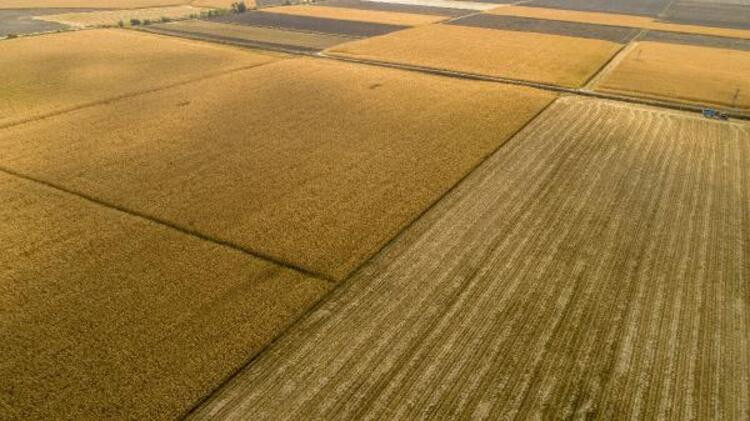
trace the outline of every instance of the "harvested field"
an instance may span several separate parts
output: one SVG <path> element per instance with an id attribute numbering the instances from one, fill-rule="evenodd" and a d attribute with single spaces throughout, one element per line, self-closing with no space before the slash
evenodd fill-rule
<path id="1" fill-rule="evenodd" d="M 665 20 L 676 23 L 709 26 L 724 28 L 732 28 L 750 30 L 750 4 L 742 5 L 689 2 L 676 2 L 670 6 L 663 16 Z"/>
<path id="2" fill-rule="evenodd" d="M 271 420 L 301 419 L 745 419 L 750 407 L 750 264 L 748 218 L 750 207 L 750 126 L 714 122 L 686 114 L 569 97 L 559 101 L 493 156 L 413 226 L 210 399 L 191 419 L 238 419 Z"/>
<path id="3" fill-rule="evenodd" d="M 750 52 L 744 51 L 652 42 L 639 42 L 613 70 L 604 76 L 594 89 L 598 91 L 660 99 L 674 100 L 701 105 L 710 105 L 737 108 L 746 110 L 750 109 L 750 78 L 746 77 L 750 72 Z"/>
<path id="4" fill-rule="evenodd" d="M 750 31 L 737 29 L 730 29 L 691 25 L 667 23 L 651 17 L 575 11 L 555 9 L 549 9 L 538 7 L 511 6 L 494 9 L 486 12 L 495 15 L 514 16 L 595 24 L 619 26 L 663 31 L 689 33 L 716 36 L 750 39 Z"/>
<path id="5" fill-rule="evenodd" d="M 437 7 L 453 9 L 459 9 L 479 11 L 489 10 L 498 6 L 490 3 L 486 3 L 463 0 L 364 0 L 366 1 L 375 3 L 398 4 L 402 5 L 426 7 Z"/>
<path id="6" fill-rule="evenodd" d="M 428 67 L 574 87 L 581 86 L 621 48 L 620 44 L 604 41 L 526 32 L 508 31 L 452 25 L 430 25 L 392 33 L 385 36 L 356 41 L 338 46 L 327 51 L 331 54 L 394 63 Z"/>
<path id="7" fill-rule="evenodd" d="M 319 51 L 352 40 L 352 38 L 335 35 L 288 31 L 262 27 L 254 27 L 242 25 L 225 24 L 195 20 L 152 25 L 144 29 L 155 32 L 204 40 L 229 43 L 247 46 L 255 46 L 269 48 L 277 48 L 301 51 Z"/>
<path id="8" fill-rule="evenodd" d="M 58 23 L 41 21 L 33 18 L 34 16 L 59 13 L 56 9 L 16 10 L 13 9 L 7 10 L 0 9 L 0 38 L 10 35 L 21 35 L 48 32 L 66 29 L 67 27 Z"/>
<path id="9" fill-rule="evenodd" d="M 111 209 L 43 185 L 0 173 L 0 309 L 0 353 L 4 358 L 0 368 L 0 419 L 174 419 L 188 411 L 329 290 L 331 284 L 151 222 Z"/>
<path id="10" fill-rule="evenodd" d="M 0 127 L 50 114 L 117 97 L 202 78 L 212 75 L 278 60 L 280 56 L 250 52 L 237 49 L 125 30 L 90 30 L 64 33 L 3 41 L 0 51 L 0 82 L 4 93 L 0 97 Z"/>
<path id="11" fill-rule="evenodd" d="M 224 15 L 209 19 L 214 22 L 232 24 L 267 27 L 281 29 L 343 35 L 354 37 L 364 37 L 380 35 L 406 28 L 406 26 L 396 25 L 390 25 L 368 22 L 362 22 L 292 15 L 262 12 L 252 12 L 250 13 Z"/>
<path id="12" fill-rule="evenodd" d="M 0 0 L 0 9 L 19 9 L 42 8 L 73 8 L 96 9 L 130 9 L 179 5 L 189 3 L 189 0 Z"/>
<path id="13" fill-rule="evenodd" d="M 78 12 L 41 16 L 36 19 L 54 22 L 75 27 L 110 26 L 117 26 L 119 21 L 129 26 L 131 19 L 148 20 L 156 22 L 163 18 L 170 18 L 175 19 L 188 17 L 192 15 L 199 15 L 203 9 L 190 6 L 174 6 L 168 7 L 149 8 L 132 10 L 98 11 L 82 13 Z"/>
<path id="14" fill-rule="evenodd" d="M 348 20 L 349 21 L 381 23 L 382 24 L 408 26 L 414 26 L 428 24 L 438 22 L 445 19 L 445 16 L 390 12 L 361 10 L 357 9 L 304 5 L 299 5 L 295 6 L 286 6 L 273 8 L 273 13 L 286 14 L 298 16 L 308 16 L 320 18 Z"/>
<path id="15" fill-rule="evenodd" d="M 656 17 L 666 9 L 671 4 L 671 0 L 565 0 L 533 0 L 523 4 L 532 7 L 537 7 L 594 12 L 624 14 L 629 15 L 638 15 Z"/>
<path id="16" fill-rule="evenodd" d="M 360 265 L 553 99 L 550 93 L 523 88 L 308 58 L 289 60 L 81 110 L 0 131 L 1 164 L 18 171 L 241 247 L 339 280 Z"/>
<path id="17" fill-rule="evenodd" d="M 454 20 L 450 24 L 473 27 L 538 33 L 583 38 L 604 40 L 623 44 L 627 43 L 639 32 L 632 28 L 561 21 L 510 16 L 506 16 L 486 14 L 478 14 Z"/>
<path id="18" fill-rule="evenodd" d="M 442 7 L 436 7 L 402 4 L 379 2 L 375 2 L 363 0 L 326 0 L 316 4 L 332 7 L 392 12 L 443 16 L 462 16 L 473 12 L 465 9 L 454 9 Z"/>

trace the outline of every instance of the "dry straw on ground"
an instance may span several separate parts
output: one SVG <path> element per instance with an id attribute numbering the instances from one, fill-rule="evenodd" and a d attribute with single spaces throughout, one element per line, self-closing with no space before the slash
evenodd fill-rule
<path id="1" fill-rule="evenodd" d="M 642 96 L 651 98 L 675 100 L 702 105 L 704 104 L 738 108 L 746 110 L 750 108 L 750 52 L 706 47 L 650 42 L 638 42 L 618 65 L 602 78 L 595 88 L 600 91 Z"/>
<path id="2" fill-rule="evenodd" d="M 349 8 L 330 7 L 320 6 L 299 5 L 297 6 L 290 6 L 278 7 L 270 10 L 274 13 L 283 13 L 287 14 L 354 21 L 370 22 L 395 25 L 414 26 L 428 24 L 438 22 L 447 18 L 443 16 L 406 13 L 364 10 Z"/>
<path id="3" fill-rule="evenodd" d="M 315 59 L 293 59 L 81 110 L 0 131 L 0 164 L 151 216 L 341 280 L 376 251 L 552 100 L 552 94 L 536 90 Z"/>
<path id="4" fill-rule="evenodd" d="M 177 231 L 26 180 L 0 173 L 0 352 L 0 419 L 175 419 L 194 406 L 330 289 L 330 284 Z"/>
<path id="5" fill-rule="evenodd" d="M 256 54 L 234 48 L 131 31 L 111 29 L 103 30 L 80 31 L 3 41 L 0 51 L 0 85 L 4 91 L 0 98 L 0 126 L 120 96 L 170 85 L 277 60 L 279 55 Z"/>
<path id="6" fill-rule="evenodd" d="M 75 27 L 108 26 L 114 26 L 121 22 L 125 25 L 130 25 L 131 19 L 137 19 L 141 21 L 149 20 L 155 22 L 157 22 L 163 18 L 169 18 L 173 19 L 190 17 L 192 15 L 199 15 L 204 9 L 184 5 L 180 6 L 150 8 L 127 10 L 102 11 L 70 13 L 51 15 L 43 15 L 36 18 L 42 20 L 55 22 Z"/>
<path id="7" fill-rule="evenodd" d="M 450 25 L 428 25 L 341 45 L 327 51 L 332 54 L 379 61 L 428 67 L 574 87 L 582 86 L 620 48 L 620 44 L 606 41 L 536 33 L 509 31 Z"/>
<path id="8" fill-rule="evenodd" d="M 750 405 L 750 248 L 750 199 L 750 126 L 713 122 L 694 115 L 567 97 L 554 104 L 373 261 L 212 398 L 194 419 L 573 419 L 745 419 Z"/>
<path id="9" fill-rule="evenodd" d="M 671 23 L 660 21 L 656 18 L 641 16 L 591 12 L 518 6 L 508 6 L 494 9 L 486 13 L 498 15 L 514 16 L 595 24 L 621 26 L 682 33 L 689 33 L 705 35 L 730 37 L 746 39 L 750 39 L 750 30 L 735 29 Z"/>

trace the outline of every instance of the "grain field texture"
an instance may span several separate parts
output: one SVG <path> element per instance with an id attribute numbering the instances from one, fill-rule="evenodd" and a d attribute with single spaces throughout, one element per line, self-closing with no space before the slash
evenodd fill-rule
<path id="1" fill-rule="evenodd" d="M 231 4 L 237 1 L 235 0 L 193 0 L 188 2 L 190 5 L 196 7 L 201 7 L 223 9 L 231 9 Z M 245 4 L 248 9 L 256 7 L 256 0 L 244 0 Z"/>
<path id="2" fill-rule="evenodd" d="M 377 250 L 554 99 L 552 94 L 536 90 L 309 58 L 282 61 L 96 107 L 92 107 L 0 131 L 0 165 L 236 245 L 335 279 L 342 279 Z"/>
<path id="3" fill-rule="evenodd" d="M 594 89 L 603 92 L 640 96 L 650 98 L 674 100 L 701 105 L 710 105 L 735 108 L 742 110 L 750 110 L 750 62 L 750 51 L 743 51 L 676 44 L 671 43 L 639 42 L 622 61 L 600 80 Z"/>
<path id="4" fill-rule="evenodd" d="M 413 26 L 423 25 L 438 22 L 447 18 L 445 16 L 421 14 L 395 12 L 364 10 L 346 8 L 304 5 L 289 6 L 277 7 L 272 9 L 273 13 L 286 14 L 353 21 L 369 22 L 394 25 Z"/>
<path id="5" fill-rule="evenodd" d="M 449 25 L 428 25 L 340 45 L 326 51 L 330 54 L 385 62 L 427 67 L 573 87 L 581 86 L 619 50 L 620 44 L 606 41 L 527 32 L 521 32 Z"/>
<path id="6" fill-rule="evenodd" d="M 0 127 L 122 96 L 203 78 L 233 70 L 264 64 L 277 60 L 283 56 L 245 51 L 234 48 L 125 30 L 103 29 L 71 32 L 3 41 L 0 51 Z"/>
<path id="7" fill-rule="evenodd" d="M 0 0 L 0 9 L 19 9 L 42 8 L 74 8 L 97 9 L 129 9 L 153 7 L 170 6 L 179 5 L 189 3 L 189 0 Z"/>
<path id="8" fill-rule="evenodd" d="M 192 15 L 199 15 L 204 9 L 186 5 L 166 7 L 148 8 L 130 10 L 98 11 L 90 12 L 78 12 L 39 16 L 35 19 L 54 22 L 79 28 L 97 26 L 117 26 L 118 22 L 122 22 L 126 25 L 130 25 L 130 19 L 137 19 L 141 21 L 149 20 L 157 22 L 162 18 L 167 18 L 174 19 L 190 17 Z"/>
<path id="9" fill-rule="evenodd" d="M 510 6 L 500 7 L 485 13 L 504 16 L 512 16 L 573 22 L 606 25 L 621 26 L 670 32 L 699 34 L 700 35 L 719 36 L 744 39 L 750 39 L 750 30 L 737 29 L 702 26 L 694 24 L 682 24 L 666 22 L 653 17 L 578 11 L 572 10 L 550 9 L 538 7 Z"/>
<path id="10" fill-rule="evenodd" d="M 37 183 L 0 173 L 0 350 L 0 420 L 63 419 L 173 419 L 188 411 L 329 290 L 331 284 L 137 217 L 105 207 Z"/>
<path id="11" fill-rule="evenodd" d="M 750 282 L 750 126 L 716 122 L 661 110 L 569 97 L 560 99 L 483 164 L 429 212 L 203 405 L 191 419 L 367 419 L 747 419 L 750 414 Z"/>

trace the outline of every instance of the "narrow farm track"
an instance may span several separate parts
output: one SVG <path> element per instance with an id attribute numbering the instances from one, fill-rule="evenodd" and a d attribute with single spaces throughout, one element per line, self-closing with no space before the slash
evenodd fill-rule
<path id="1" fill-rule="evenodd" d="M 235 378 L 192 414 L 192 418 L 275 419 L 560 418 L 595 416 L 602 419 L 747 419 L 750 415 L 750 332 L 750 248 L 750 125 L 718 123 L 680 113 L 590 99 L 564 97 L 471 174 L 464 182 Z"/>

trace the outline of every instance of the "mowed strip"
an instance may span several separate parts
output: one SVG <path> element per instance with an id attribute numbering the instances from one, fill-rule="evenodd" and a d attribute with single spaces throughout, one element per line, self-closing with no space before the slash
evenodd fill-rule
<path id="1" fill-rule="evenodd" d="M 354 41 L 326 50 L 329 54 L 376 61 L 425 67 L 544 83 L 569 87 L 580 87 L 601 68 L 623 45 L 614 42 L 565 36 L 454 25 L 429 25 L 397 32 L 380 37 Z"/>
<path id="2" fill-rule="evenodd" d="M 304 58 L 283 61 L 97 107 L 93 107 L 0 131 L 0 165 L 65 187 L 272 258 L 339 280 L 347 276 L 548 104 L 554 96 L 546 92 L 491 83 L 469 81 L 319 59 Z"/>
<path id="3" fill-rule="evenodd" d="M 0 419 L 176 419 L 187 411 L 237 370 L 331 288 L 331 284 L 157 224 L 117 211 L 37 183 L 0 173 L 0 309 L 0 353 L 4 358 L 0 368 Z"/>
<path id="4" fill-rule="evenodd" d="M 0 127 L 19 122 L 138 92 L 159 88 L 243 68 L 269 63 L 284 57 L 278 54 L 257 53 L 221 46 L 124 30 L 109 29 L 71 32 L 3 41 L 0 51 L 0 83 L 4 92 L 0 97 Z"/>
<path id="5" fill-rule="evenodd" d="M 231 14 L 210 18 L 209 21 L 221 23 L 266 27 L 278 29 L 342 35 L 353 37 L 366 37 L 380 35 L 407 28 L 409 26 L 376 23 L 338 19 L 333 19 L 310 16 L 302 16 L 279 13 L 259 12 L 251 12 L 239 14 Z"/>
<path id="6" fill-rule="evenodd" d="M 444 20 L 446 16 L 378 11 L 372 11 L 348 8 L 329 7 L 317 5 L 297 5 L 293 6 L 273 7 L 273 13 L 294 15 L 299 16 L 308 16 L 331 19 L 341 19 L 351 21 L 370 22 L 393 25 L 414 26 L 428 24 L 438 22 Z"/>
<path id="7" fill-rule="evenodd" d="M 198 15 L 205 9 L 185 5 L 180 6 L 149 8 L 130 10 L 100 11 L 77 13 L 79 12 L 50 15 L 45 15 L 34 18 L 36 19 L 54 22 L 75 27 L 106 26 L 114 26 L 121 22 L 126 25 L 129 25 L 131 19 L 158 21 L 163 18 L 170 18 L 172 19 L 188 17 L 192 15 Z"/>
<path id="8" fill-rule="evenodd" d="M 487 161 L 413 226 L 217 393 L 190 419 L 555 419 L 563 417 L 614 419 L 742 419 L 750 406 L 750 292 L 748 255 L 750 198 L 750 126 L 712 122 L 696 116 L 627 105 L 567 97 L 559 100 Z"/>
<path id="9" fill-rule="evenodd" d="M 605 74 L 595 87 L 596 91 L 638 96 L 655 99 L 663 99 L 700 105 L 710 105 L 735 108 L 746 111 L 750 109 L 750 65 L 750 51 L 745 51 L 668 43 L 652 42 L 638 42 L 621 61 L 609 73 Z"/>
<path id="10" fill-rule="evenodd" d="M 511 6 L 496 8 L 486 13 L 495 15 L 525 17 L 543 19 L 594 24 L 619 26 L 673 32 L 720 36 L 746 39 L 750 39 L 750 30 L 734 29 L 685 24 L 669 23 L 651 17 L 617 14 L 589 12 L 543 8 L 539 7 Z"/>
<path id="11" fill-rule="evenodd" d="M 142 29 L 149 31 L 211 41 L 230 43 L 239 45 L 305 51 L 321 51 L 327 48 L 352 40 L 352 38 L 338 35 L 292 31 L 263 27 L 256 27 L 241 25 L 227 24 L 198 20 L 191 20 L 162 24 L 150 25 Z"/>

